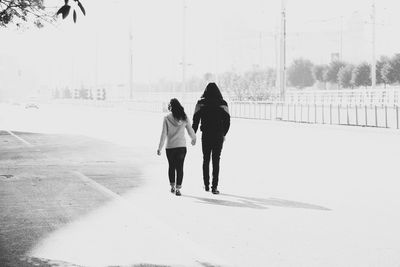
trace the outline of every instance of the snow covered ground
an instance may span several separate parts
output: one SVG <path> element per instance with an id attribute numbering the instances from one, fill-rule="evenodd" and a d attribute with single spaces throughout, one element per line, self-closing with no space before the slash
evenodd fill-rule
<path id="1" fill-rule="evenodd" d="M 157 157 L 156 152 L 163 114 L 159 113 L 142 113 L 118 109 L 53 106 L 43 106 L 37 111 L 2 105 L 0 109 L 0 124 L 2 129 L 38 132 L 82 134 L 141 150 L 144 156 L 147 183 L 141 188 L 122 196 L 115 196 L 114 200 L 97 211 L 61 229 L 45 239 L 31 252 L 31 256 L 67 262 L 87 266 L 120 265 L 129 266 L 140 263 L 182 266 L 400 266 L 400 218 L 399 171 L 400 131 L 392 130 L 234 119 L 222 151 L 220 187 L 221 195 L 215 196 L 202 190 L 200 133 L 197 146 L 188 146 L 182 197 L 176 197 L 168 192 L 167 163 L 165 156 Z"/>

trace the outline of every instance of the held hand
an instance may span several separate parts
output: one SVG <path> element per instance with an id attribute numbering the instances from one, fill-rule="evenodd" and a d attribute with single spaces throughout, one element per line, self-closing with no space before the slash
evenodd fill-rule
<path id="1" fill-rule="evenodd" d="M 157 155 L 160 156 L 161 154 L 161 152 L 158 148 L 157 153 Z"/>
<path id="2" fill-rule="evenodd" d="M 193 147 L 196 143 L 196 139 L 192 139 L 191 143 Z"/>

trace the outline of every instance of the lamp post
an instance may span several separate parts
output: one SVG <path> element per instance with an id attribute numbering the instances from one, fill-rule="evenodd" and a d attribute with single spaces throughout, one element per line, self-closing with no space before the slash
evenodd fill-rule
<path id="1" fill-rule="evenodd" d="M 372 53 L 371 72 L 371 81 L 372 89 L 375 89 L 376 85 L 376 51 L 375 53 L 376 45 L 376 15 L 375 0 L 373 0 L 372 3 L 372 12 L 371 16 L 372 24 Z"/>
<path id="2" fill-rule="evenodd" d="M 133 98 L 133 50 L 132 46 L 133 42 L 132 27 L 132 20 L 130 15 L 129 17 L 129 99 L 132 100 Z"/>
<path id="3" fill-rule="evenodd" d="M 187 10 L 186 0 L 183 0 L 183 29 L 182 48 L 182 93 L 185 94 L 186 92 L 186 69 L 187 65 L 186 60 L 186 8 Z"/>
<path id="4" fill-rule="evenodd" d="M 286 88 L 286 0 L 281 0 L 281 25 L 280 54 L 280 97 L 282 102 L 286 101 L 285 100 Z"/>

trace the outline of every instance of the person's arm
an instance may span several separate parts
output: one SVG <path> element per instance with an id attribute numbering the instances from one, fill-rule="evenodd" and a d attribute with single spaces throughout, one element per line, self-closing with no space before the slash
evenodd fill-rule
<path id="1" fill-rule="evenodd" d="M 222 106 L 221 106 L 223 110 L 223 120 L 224 136 L 227 134 L 230 128 L 230 115 L 228 105 L 226 101 L 225 100 Z"/>
<path id="2" fill-rule="evenodd" d="M 195 109 L 193 117 L 193 123 L 192 127 L 195 133 L 197 132 L 201 117 L 202 104 L 198 103 L 197 103 L 195 107 Z"/>
<path id="3" fill-rule="evenodd" d="M 194 145 L 196 144 L 196 135 L 192 127 L 189 119 L 187 119 L 186 129 L 188 133 L 191 138 L 191 144 Z"/>
<path id="4" fill-rule="evenodd" d="M 164 118 L 163 123 L 162 130 L 160 138 L 159 146 L 158 147 L 157 154 L 160 155 L 161 153 L 161 151 L 164 145 L 167 135 L 167 123 L 166 118 Z"/>

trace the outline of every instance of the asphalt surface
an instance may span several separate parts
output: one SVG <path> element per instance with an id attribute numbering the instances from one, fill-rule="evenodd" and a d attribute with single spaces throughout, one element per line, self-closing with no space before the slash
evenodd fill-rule
<path id="1" fill-rule="evenodd" d="M 46 266 L 48 263 L 38 260 L 26 258 L 26 253 L 41 239 L 50 233 L 103 205 L 110 199 L 86 184 L 76 173 L 80 173 L 108 188 L 117 194 L 123 194 L 135 188 L 141 184 L 141 173 L 140 168 L 142 156 L 133 150 L 92 138 L 76 135 L 48 134 L 0 131 L 0 233 L 0 266 L 29 266 L 38 264 Z"/>

